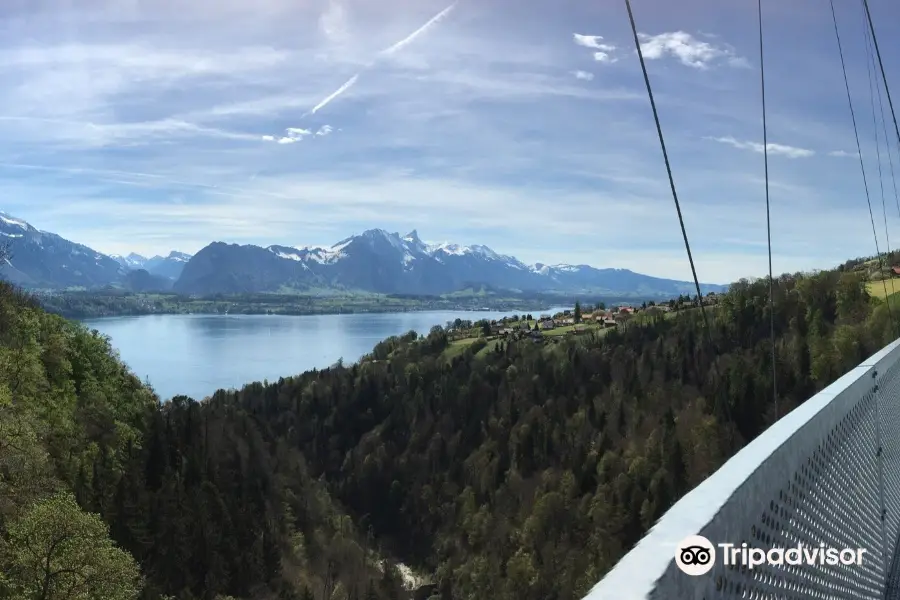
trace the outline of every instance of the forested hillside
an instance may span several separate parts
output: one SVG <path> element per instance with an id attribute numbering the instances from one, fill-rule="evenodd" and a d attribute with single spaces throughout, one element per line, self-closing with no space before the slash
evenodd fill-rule
<path id="1" fill-rule="evenodd" d="M 299 450 L 261 437 L 253 416 L 232 402 L 213 401 L 205 405 L 179 398 L 165 405 L 118 361 L 107 340 L 79 325 L 41 311 L 35 300 L 0 282 L 0 598 L 54 600 L 114 600 L 138 598 L 217 598 L 226 594 L 250 598 L 322 598 L 326 590 L 355 590 L 365 599 L 399 598 L 400 580 L 395 568 L 378 569 L 378 559 L 331 501 L 325 488 L 308 474 Z"/>
<path id="2" fill-rule="evenodd" d="M 502 344 L 491 352 L 444 360 L 445 333 L 436 329 L 422 343 L 408 343 L 414 336 L 382 342 L 362 365 L 306 374 L 271 385 L 248 387 L 231 400 L 256 417 L 265 436 L 301 450 L 313 474 L 324 478 L 330 491 L 402 559 L 434 572 L 444 598 L 572 599 L 589 589 L 675 500 L 710 474 L 731 454 L 773 422 L 767 284 L 738 282 L 712 313 L 714 350 L 707 344 L 697 311 L 593 339 L 573 339 L 546 347 L 529 342 Z M 869 298 L 863 280 L 855 273 L 830 272 L 808 277 L 783 277 L 777 285 L 776 320 L 780 412 L 788 411 L 886 343 L 892 336 L 886 308 Z"/>
<path id="3" fill-rule="evenodd" d="M 432 576 L 436 585 L 418 591 L 449 600 L 574 600 L 595 583 L 676 499 L 694 486 L 773 421 L 767 283 L 737 282 L 711 311 L 713 347 L 708 344 L 697 310 L 625 326 L 601 337 L 573 336 L 556 343 L 508 342 L 482 352 L 448 353 L 447 333 L 439 328 L 419 340 L 414 333 L 383 341 L 360 364 L 310 372 L 270 384 L 254 383 L 235 393 L 218 392 L 202 404 L 181 397 L 164 406 L 114 359 L 107 342 L 75 325 L 45 314 L 7 287 L 0 288 L 0 486 L 0 510 L 2 587 L 9 598 L 132 598 L 138 586 L 144 598 L 213 598 L 217 597 L 367 600 L 410 597 L 394 568 L 381 568 L 383 558 L 393 558 Z M 893 338 L 885 303 L 869 297 L 861 274 L 835 271 L 815 275 L 782 277 L 776 284 L 778 411 L 782 415 Z M 87 576 L 88 585 L 106 585 L 114 592 L 90 595 L 72 572 L 83 565 L 114 577 Z M 64 552 L 52 542 L 72 528 Z"/>

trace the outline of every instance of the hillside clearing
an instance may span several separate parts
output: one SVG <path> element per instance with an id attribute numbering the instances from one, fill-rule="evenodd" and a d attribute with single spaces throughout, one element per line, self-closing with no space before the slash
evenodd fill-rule
<path id="1" fill-rule="evenodd" d="M 882 281 L 871 281 L 866 284 L 869 295 L 883 300 L 886 296 L 885 291 L 886 287 L 888 296 L 900 292 L 900 281 L 893 279 L 887 279 Z"/>

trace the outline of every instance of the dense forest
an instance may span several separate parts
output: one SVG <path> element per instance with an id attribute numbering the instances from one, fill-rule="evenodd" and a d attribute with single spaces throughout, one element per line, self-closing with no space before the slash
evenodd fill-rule
<path id="1" fill-rule="evenodd" d="M 739 281 L 708 312 L 712 326 L 707 337 L 698 310 L 627 323 L 603 336 L 570 336 L 557 343 L 503 342 L 486 352 L 448 353 L 448 331 L 436 326 L 426 337 L 412 333 L 382 341 L 362 361 L 215 394 L 201 402 L 182 396 L 164 404 L 121 365 L 104 337 L 42 310 L 32 298 L 0 284 L 0 597 L 37 599 L 296 598 L 307 600 L 449 599 L 574 600 L 589 589 L 674 502 L 774 421 L 767 281 Z M 896 336 L 885 302 L 868 296 L 865 277 L 848 264 L 836 271 L 780 277 L 776 283 L 775 314 L 779 415 L 786 413 Z M 407 565 L 428 583 L 411 592 Z"/>
<path id="2" fill-rule="evenodd" d="M 443 296 L 393 295 L 328 291 L 319 295 L 292 293 L 278 294 L 270 293 L 222 294 L 199 297 L 169 293 L 138 293 L 116 289 L 99 290 L 38 292 L 37 296 L 42 306 L 49 312 L 73 319 L 88 319 L 112 316 L 129 316 L 159 314 L 234 314 L 257 315 L 310 315 L 449 310 L 480 310 L 486 307 L 496 310 L 532 310 L 538 308 L 548 308 L 570 300 L 570 296 L 486 292 L 482 290 L 463 292 Z"/>

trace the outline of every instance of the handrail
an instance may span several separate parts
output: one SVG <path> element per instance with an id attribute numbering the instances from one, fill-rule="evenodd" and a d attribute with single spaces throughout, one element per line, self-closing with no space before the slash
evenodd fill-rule
<path id="1" fill-rule="evenodd" d="M 883 598 L 896 544 L 900 513 L 900 340 L 894 341 L 772 425 L 667 511 L 636 546 L 588 593 L 584 600 L 705 599 L 720 597 L 773 598 Z M 764 549 L 802 546 L 866 549 L 862 565 L 762 565 L 752 569 L 728 567 L 722 564 L 720 547 L 713 568 L 705 575 L 691 576 L 680 571 L 675 559 L 679 542 L 692 535 L 703 535 L 714 544 L 731 543 Z"/>

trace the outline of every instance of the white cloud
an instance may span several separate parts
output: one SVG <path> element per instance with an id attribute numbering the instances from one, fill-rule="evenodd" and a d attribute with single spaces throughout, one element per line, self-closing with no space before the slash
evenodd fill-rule
<path id="1" fill-rule="evenodd" d="M 736 67 L 749 66 L 746 60 L 735 55 L 734 49 L 727 45 L 718 46 L 711 43 L 698 40 L 689 33 L 682 31 L 674 31 L 656 35 L 638 34 L 644 58 L 650 60 L 661 59 L 667 56 L 671 56 L 678 59 L 684 65 L 700 69 L 708 69 L 716 60 L 723 59 L 728 65 Z"/>
<path id="2" fill-rule="evenodd" d="M 618 49 L 615 45 L 602 42 L 603 37 L 596 35 L 588 35 L 573 33 L 574 44 L 595 50 L 592 54 L 595 61 L 605 64 L 611 64 L 617 62 L 619 59 L 612 54 Z"/>
<path id="3" fill-rule="evenodd" d="M 807 158 L 815 155 L 814 151 L 802 148 L 773 143 L 768 143 L 767 147 L 769 155 L 779 155 L 791 158 Z M 739 141 L 732 137 L 719 137 L 715 138 L 707 138 L 707 139 L 732 146 L 739 149 L 750 150 L 762 154 L 766 148 L 763 144 L 749 141 Z"/>
<path id="4" fill-rule="evenodd" d="M 239 188 L 226 185 L 208 190 L 211 198 L 202 204 L 134 200 L 124 203 L 113 198 L 85 195 L 79 187 L 69 192 L 70 203 L 42 198 L 25 215 L 40 227 L 73 237 L 105 252 L 137 251 L 154 253 L 161 243 L 176 244 L 184 251 L 194 252 L 212 239 L 241 243 L 281 243 L 293 245 L 333 243 L 360 228 L 342 225 L 346 220 L 396 230 L 418 229 L 423 236 L 467 243 L 487 243 L 499 252 L 512 254 L 528 262 L 585 262 L 603 267 L 622 267 L 659 276 L 691 279 L 675 214 L 658 201 L 664 185 L 653 196 L 624 196 L 586 191 L 565 195 L 567 210 L 550 213 L 552 189 L 466 183 L 452 179 L 388 173 L 363 178 L 349 178 L 339 186 L 328 177 L 302 175 L 275 178 L 259 175 Z M 726 283 L 736 277 L 765 274 L 765 212 L 759 208 L 760 180 L 742 179 L 727 201 L 685 201 L 683 209 L 701 281 Z M 779 272 L 822 267 L 841 260 L 872 241 L 861 212 L 846 209 L 816 210 L 815 190 L 772 182 L 772 192 L 790 194 L 791 202 L 773 204 L 775 268 Z M 696 183 L 719 188 L 719 179 L 698 173 Z M 823 236 L 836 241 L 824 254 L 816 244 Z M 436 207 L 453 205 L 454 219 L 445 219 Z M 83 226 L 76 225 L 85 214 L 102 216 Z M 597 224 L 602 222 L 603 240 L 598 245 Z M 109 238 L 109 229 L 118 231 L 118 238 Z M 682 181 L 689 190 L 693 182 Z"/>
<path id="5" fill-rule="evenodd" d="M 828 156 L 835 157 L 849 157 L 858 158 L 859 156 L 858 152 L 850 152 L 842 150 L 838 150 L 834 151 L 828 152 Z"/>
<path id="6" fill-rule="evenodd" d="M 280 137 L 269 135 L 262 136 L 262 139 L 266 141 L 273 141 L 279 144 L 291 144 L 302 140 L 307 136 L 312 134 L 312 130 L 307 129 L 292 127 L 285 128 L 285 135 Z"/>
<path id="7" fill-rule="evenodd" d="M 465 243 L 484 243 L 524 259 L 620 266 L 667 277 L 690 278 L 671 208 L 659 202 L 668 192 L 639 70 L 610 68 L 605 64 L 625 57 L 630 28 L 608 4 L 562 10 L 548 0 L 533 4 L 536 12 L 508 10 L 502 3 L 461 3 L 451 10 L 447 0 L 259 0 L 134 1 L 88 0 L 71 10 L 68 0 L 33 0 L 42 10 L 17 10 L 0 46 L 0 185 L 5 210 L 104 251 L 163 253 L 174 247 L 191 252 L 215 239 L 245 243 L 331 243 L 363 228 L 418 229 L 426 236 Z M 686 84 L 662 70 L 658 75 L 663 117 L 692 244 L 696 241 L 701 280 L 718 281 L 765 272 L 764 221 L 757 223 L 761 183 L 743 176 L 753 158 L 699 140 L 697 131 L 735 132 L 730 143 L 759 153 L 761 145 L 736 140 L 755 138 L 758 116 L 757 79 L 723 70 Z M 775 237 L 777 264 L 823 266 L 869 250 L 871 230 L 841 231 L 853 213 L 840 208 L 858 184 L 858 172 L 824 167 L 813 160 L 793 163 L 789 178 L 771 187 L 794 203 L 779 218 L 794 228 Z M 773 67 L 772 130 L 808 149 L 852 144 L 852 130 L 817 110 L 817 99 L 844 92 L 819 82 L 829 79 L 780 75 Z M 664 51 L 663 55 L 714 66 L 739 62 L 736 50 L 696 34 L 719 52 Z M 571 33 L 572 23 L 608 23 L 607 37 Z M 790 157 L 805 150 L 772 144 L 769 148 Z M 687 10 L 678 23 L 701 24 Z M 585 85 L 603 67 L 602 85 Z"/>
<path id="8" fill-rule="evenodd" d="M 598 50 L 605 52 L 611 52 L 616 50 L 616 46 L 609 44 L 601 43 L 601 40 L 605 39 L 601 36 L 593 35 L 585 35 L 574 33 L 573 36 L 574 41 L 577 45 Z"/>
<path id="9" fill-rule="evenodd" d="M 329 0 L 326 10 L 322 14 L 319 19 L 319 26 L 321 30 L 329 40 L 339 43 L 346 41 L 349 34 L 348 30 L 346 9 L 339 0 Z"/>

